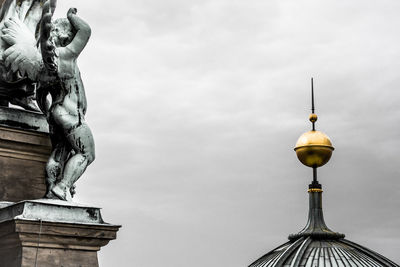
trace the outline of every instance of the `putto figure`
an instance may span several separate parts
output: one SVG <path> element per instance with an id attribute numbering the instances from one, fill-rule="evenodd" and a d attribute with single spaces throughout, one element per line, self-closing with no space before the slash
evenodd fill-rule
<path id="1" fill-rule="evenodd" d="M 42 22 L 41 50 L 44 64 L 44 73 L 39 81 L 37 96 L 39 107 L 47 116 L 50 128 L 53 150 L 46 167 L 48 188 L 48 197 L 57 197 L 68 201 L 74 193 L 74 184 L 84 172 L 88 165 L 92 163 L 95 157 L 95 147 L 93 137 L 84 117 L 87 107 L 85 92 L 78 67 L 76 62 L 77 58 L 88 42 L 91 32 L 89 25 L 76 15 L 77 9 L 71 8 L 67 14 L 67 19 L 57 19 L 53 24 L 51 20 L 55 7 L 55 1 L 51 1 L 44 4 Z M 52 102 L 48 103 L 47 94 L 51 95 Z"/>
<path id="2" fill-rule="evenodd" d="M 93 137 L 90 129 L 85 121 L 85 116 L 87 105 L 84 88 L 76 61 L 78 57 L 88 42 L 91 32 L 89 25 L 76 15 L 77 9 L 71 8 L 67 14 L 67 18 L 58 19 L 52 22 L 52 18 L 56 5 L 56 0 L 49 0 L 44 3 L 40 26 L 41 32 L 39 43 L 40 48 L 30 54 L 27 60 L 36 61 L 37 54 L 41 55 L 37 78 L 37 87 L 36 96 L 39 107 L 46 116 L 49 126 L 53 150 L 46 166 L 47 190 L 46 198 L 57 198 L 70 201 L 75 192 L 74 184 L 93 161 L 95 157 L 95 147 Z M 5 55 L 5 61 L 18 68 L 21 72 L 25 72 L 24 60 L 18 59 L 26 56 L 25 50 L 16 48 L 15 52 Z M 6 25 L 7 29 L 3 38 L 7 40 L 10 45 L 19 46 L 18 40 L 13 37 L 13 32 L 20 32 L 21 24 L 15 20 L 11 20 Z M 51 102 L 48 97 L 51 96 Z"/>

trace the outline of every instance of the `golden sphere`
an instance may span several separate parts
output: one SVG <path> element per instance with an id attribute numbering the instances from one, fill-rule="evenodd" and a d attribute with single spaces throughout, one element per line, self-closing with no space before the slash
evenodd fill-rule
<path id="1" fill-rule="evenodd" d="M 310 131 L 301 135 L 298 140 L 294 149 L 296 152 L 298 159 L 305 165 L 309 167 L 320 167 L 327 163 L 330 159 L 334 149 L 332 145 L 331 141 L 327 135 L 322 132 L 318 131 Z"/>
<path id="2" fill-rule="evenodd" d="M 309 120 L 313 123 L 315 123 L 317 121 L 318 117 L 316 114 L 312 113 L 311 115 L 310 113 Z"/>

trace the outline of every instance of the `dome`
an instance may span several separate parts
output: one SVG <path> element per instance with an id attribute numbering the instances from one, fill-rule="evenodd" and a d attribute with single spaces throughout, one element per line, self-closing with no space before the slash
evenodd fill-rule
<path id="1" fill-rule="evenodd" d="M 309 267 L 362 267 L 379 267 L 383 266 L 392 267 L 400 267 L 400 266 L 379 254 L 371 250 L 346 239 L 344 234 L 331 231 L 326 225 L 324 221 L 322 209 L 322 189 L 318 188 L 309 188 L 309 208 L 308 221 L 305 227 L 299 233 L 290 235 L 288 242 L 274 249 L 248 266 L 251 267 L 263 267 L 282 266 L 295 267 L 300 266 Z"/>
<path id="2" fill-rule="evenodd" d="M 311 237 L 302 237 L 294 241 L 288 242 L 271 251 L 250 265 L 250 267 L 290 266 L 308 266 L 312 267 L 339 266 L 361 266 L 365 267 L 392 266 L 400 266 L 373 251 L 345 239 L 335 240 L 322 240 L 314 239 Z"/>
<path id="3" fill-rule="evenodd" d="M 320 131 L 313 130 L 305 133 L 300 136 L 296 144 L 295 149 L 298 159 L 305 165 L 309 167 L 318 167 L 322 166 L 328 162 L 331 157 L 332 153 L 334 149 L 331 142 L 330 138 L 324 133 Z"/>

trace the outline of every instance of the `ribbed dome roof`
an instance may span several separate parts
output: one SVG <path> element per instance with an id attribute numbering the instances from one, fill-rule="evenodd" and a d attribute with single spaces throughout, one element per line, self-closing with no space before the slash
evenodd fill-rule
<path id="1" fill-rule="evenodd" d="M 400 266 L 375 252 L 345 239 L 335 240 L 318 240 L 311 237 L 301 237 L 295 241 L 291 241 L 284 244 L 268 253 L 250 265 L 250 267 L 290 266 L 320 267 L 335 266 L 361 266 L 365 267 L 392 266 Z"/>
<path id="2" fill-rule="evenodd" d="M 360 266 L 367 267 L 400 267 L 400 266 L 379 254 L 362 246 L 345 239 L 343 234 L 332 231 L 327 227 L 324 221 L 322 209 L 322 188 L 315 188 L 311 183 L 309 191 L 309 210 L 308 221 L 305 227 L 299 233 L 288 236 L 290 241 L 271 251 L 254 262 L 248 267 L 260 267 L 283 266 L 294 267 L 298 266 L 311 267 L 356 267 Z"/>

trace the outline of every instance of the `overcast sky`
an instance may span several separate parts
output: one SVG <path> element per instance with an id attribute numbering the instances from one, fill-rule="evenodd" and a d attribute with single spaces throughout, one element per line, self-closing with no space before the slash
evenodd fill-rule
<path id="1" fill-rule="evenodd" d="M 306 223 L 308 206 L 307 185 L 311 181 L 312 171 L 298 162 L 293 149 L 298 137 L 310 128 L 310 76 L 315 78 L 317 129 L 329 134 L 335 148 L 331 161 L 319 170 L 319 177 L 324 189 L 323 201 L 326 223 L 332 230 L 344 233 L 348 239 L 370 248 L 399 263 L 400 259 L 400 155 L 400 2 L 396 0 L 362 0 L 356 1 L 334 0 L 287 1 L 227 0 L 59 0 L 57 15 L 62 17 L 71 6 L 78 7 L 78 13 L 92 25 L 92 38 L 79 59 L 79 63 L 88 98 L 87 120 L 95 136 L 97 157 L 78 183 L 75 201 L 100 206 L 106 222 L 123 225 L 117 239 L 102 249 L 99 255 L 101 266 L 142 267 L 197 267 L 244 266 L 286 241 L 289 234 L 299 231 Z"/>

